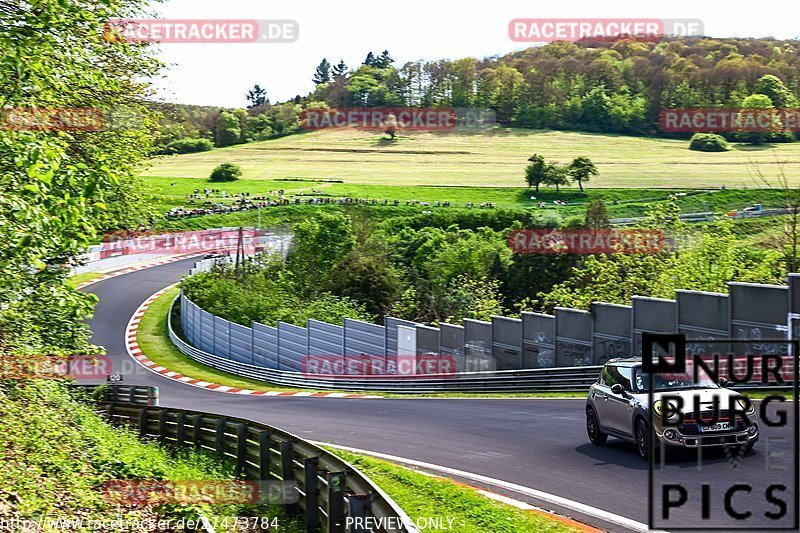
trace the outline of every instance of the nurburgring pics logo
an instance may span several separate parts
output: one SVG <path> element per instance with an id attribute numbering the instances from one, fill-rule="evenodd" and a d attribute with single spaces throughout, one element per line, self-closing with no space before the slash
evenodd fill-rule
<path id="1" fill-rule="evenodd" d="M 800 109 L 793 108 L 746 109 L 738 108 L 676 108 L 662 110 L 659 115 L 659 130 L 666 132 L 681 132 L 692 133 L 696 132 L 713 133 L 740 132 L 756 133 L 791 132 L 800 132 Z"/>
<path id="2" fill-rule="evenodd" d="M 703 22 L 698 19 L 666 19 L 648 18 L 638 19 L 624 18 L 616 19 L 550 18 L 518 18 L 510 21 L 508 25 L 509 38 L 515 42 L 536 42 L 541 43 L 557 41 L 608 40 L 633 39 L 643 41 L 657 41 L 666 36 L 690 36 L 703 34 Z"/>
<path id="3" fill-rule="evenodd" d="M 104 37 L 110 42 L 145 43 L 225 43 L 229 44 L 242 43 L 289 43 L 297 41 L 299 37 L 299 25 L 295 20 L 204 19 L 122 19 L 108 19 L 104 29 Z"/>
<path id="4" fill-rule="evenodd" d="M 797 530 L 800 525 L 797 491 L 800 486 L 800 470 L 798 466 L 798 369 L 796 364 L 800 342 L 775 339 L 730 339 L 687 339 L 685 335 L 642 333 L 642 372 L 635 372 L 636 390 L 647 392 L 648 439 L 648 456 L 649 528 L 656 530 L 748 531 Z M 749 394 L 760 387 L 765 393 L 757 400 Z M 667 455 L 667 443 L 677 448 Z"/>
<path id="5" fill-rule="evenodd" d="M 451 108 L 447 107 L 425 108 L 403 107 L 358 107 L 356 108 L 333 108 L 307 109 L 302 112 L 300 118 L 301 128 L 309 130 L 315 130 L 331 128 L 348 128 L 383 131 L 390 129 L 394 131 L 450 131 L 462 129 L 479 129 L 491 127 L 496 123 L 496 116 L 491 110 L 476 108 Z"/>
<path id="6" fill-rule="evenodd" d="M 526 230 L 514 230 L 509 233 L 508 244 L 513 252 L 519 254 L 552 254 L 561 253 L 576 254 L 621 253 L 625 254 L 656 253 L 663 251 L 665 247 L 665 239 L 663 231 L 657 230 L 629 229 L 585 229 L 567 230 L 545 229 L 528 229 Z"/>
<path id="7" fill-rule="evenodd" d="M 397 378 L 421 376 L 441 378 L 446 377 L 454 377 L 456 372 L 456 362 L 453 356 L 446 354 L 427 353 L 412 355 L 370 355 L 366 354 L 354 355 L 309 355 L 301 357 L 301 372 L 306 377 L 322 377 L 331 378 L 342 377 L 351 378 L 356 377 L 365 378 Z"/>

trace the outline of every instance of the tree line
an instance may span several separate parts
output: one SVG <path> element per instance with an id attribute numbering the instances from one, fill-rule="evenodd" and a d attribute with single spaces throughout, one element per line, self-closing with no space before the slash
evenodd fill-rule
<path id="1" fill-rule="evenodd" d="M 316 68 L 313 77 L 316 89 L 303 100 L 323 102 L 332 107 L 361 106 L 411 106 L 476 107 L 492 109 L 501 125 L 519 127 L 647 134 L 653 134 L 660 110 L 667 108 L 721 107 L 740 108 L 763 104 L 779 107 L 796 107 L 800 93 L 800 44 L 793 40 L 686 37 L 676 37 L 657 42 L 642 42 L 631 39 L 607 41 L 556 42 L 500 56 L 428 61 L 412 61 L 398 66 L 387 50 L 379 54 L 369 53 L 361 65 L 351 70 L 341 60 L 334 68 L 326 57 Z"/>

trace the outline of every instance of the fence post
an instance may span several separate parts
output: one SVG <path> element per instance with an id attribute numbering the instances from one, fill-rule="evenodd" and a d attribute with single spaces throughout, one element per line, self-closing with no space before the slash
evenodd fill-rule
<path id="1" fill-rule="evenodd" d="M 200 449 L 202 442 L 201 438 L 202 428 L 202 424 L 201 415 L 197 414 L 192 417 L 193 419 L 193 433 L 192 438 L 195 449 Z"/>
<path id="2" fill-rule="evenodd" d="M 266 431 L 259 431 L 259 476 L 261 480 L 269 480 L 271 476 L 270 469 L 271 458 L 270 445 L 270 432 Z"/>
<path id="3" fill-rule="evenodd" d="M 304 459 L 304 485 L 306 497 L 305 510 L 305 520 L 307 533 L 313 533 L 317 531 L 319 526 L 319 504 L 318 471 L 319 457 L 311 457 Z"/>
<path id="4" fill-rule="evenodd" d="M 177 447 L 183 447 L 185 443 L 185 430 L 184 426 L 185 422 L 185 413 L 181 411 L 177 415 Z"/>
<path id="5" fill-rule="evenodd" d="M 128 396 L 129 396 L 128 400 L 130 404 L 134 404 L 136 403 L 135 392 L 135 387 L 130 387 Z"/>
<path id="6" fill-rule="evenodd" d="M 113 403 L 109 403 L 106 409 L 106 415 L 111 423 L 113 423 L 113 417 L 115 404 Z"/>
<path id="7" fill-rule="evenodd" d="M 225 448 L 224 435 L 225 427 L 228 420 L 224 417 L 217 419 L 216 425 L 216 451 L 220 458 L 224 457 Z"/>
<path id="8" fill-rule="evenodd" d="M 328 533 L 345 533 L 344 514 L 344 495 L 346 472 L 327 472 L 328 494 Z"/>
<path id="9" fill-rule="evenodd" d="M 159 439 L 162 444 L 166 443 L 166 424 L 167 410 L 159 410 Z"/>
<path id="10" fill-rule="evenodd" d="M 293 443 L 290 441 L 284 441 L 280 443 L 281 463 L 281 474 L 285 487 L 288 482 L 295 482 L 296 480 L 294 471 L 293 454 Z M 288 515 L 292 516 L 297 514 L 297 506 L 296 502 L 291 504 L 285 504 L 285 510 Z"/>
<path id="11" fill-rule="evenodd" d="M 364 520 L 357 520 L 360 518 L 364 519 L 367 515 L 367 511 L 370 505 L 370 495 L 354 494 L 349 495 L 349 517 L 354 518 L 352 527 L 350 529 L 350 533 L 369 533 L 370 529 L 365 527 L 366 521 Z"/>
<path id="12" fill-rule="evenodd" d="M 236 471 L 237 475 L 241 475 L 246 470 L 247 450 L 247 443 L 248 425 L 244 423 L 240 423 L 237 427 L 237 462 Z"/>
<path id="13" fill-rule="evenodd" d="M 139 433 L 141 437 L 146 436 L 147 434 L 147 409 L 143 407 L 139 413 Z"/>

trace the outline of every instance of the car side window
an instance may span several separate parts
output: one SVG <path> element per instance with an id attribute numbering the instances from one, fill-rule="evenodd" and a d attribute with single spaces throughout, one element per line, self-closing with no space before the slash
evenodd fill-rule
<path id="1" fill-rule="evenodd" d="M 627 367 L 622 367 L 611 365 L 606 365 L 601 374 L 602 383 L 607 386 L 610 387 L 616 384 L 621 384 L 626 391 L 632 391 L 632 383 L 631 368 Z"/>

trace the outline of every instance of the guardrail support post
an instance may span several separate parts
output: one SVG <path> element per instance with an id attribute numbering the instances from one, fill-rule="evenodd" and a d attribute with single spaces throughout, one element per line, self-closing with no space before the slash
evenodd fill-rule
<path id="1" fill-rule="evenodd" d="M 202 443 L 201 439 L 202 425 L 202 419 L 201 415 L 197 414 L 192 417 L 193 421 L 193 432 L 192 439 L 193 445 L 195 449 L 200 449 Z"/>
<path id="2" fill-rule="evenodd" d="M 163 445 L 166 441 L 167 425 L 166 426 L 167 410 L 160 410 L 158 414 L 159 414 L 159 440 Z"/>
<path id="3" fill-rule="evenodd" d="M 115 404 L 113 403 L 109 403 L 106 409 L 106 415 L 110 422 L 113 423 L 113 419 L 114 409 Z"/>
<path id="4" fill-rule="evenodd" d="M 128 397 L 128 402 L 132 404 L 136 404 L 136 392 L 135 387 L 130 387 Z"/>
<path id="5" fill-rule="evenodd" d="M 366 518 L 368 509 L 370 505 L 370 495 L 352 494 L 349 497 L 349 517 L 356 519 L 361 518 Z M 369 533 L 371 530 L 365 526 L 366 522 L 363 520 L 354 520 L 352 526 L 349 531 L 352 533 Z"/>
<path id="6" fill-rule="evenodd" d="M 185 443 L 185 427 L 184 429 L 185 421 L 185 413 L 180 411 L 177 415 L 177 436 L 176 438 L 178 447 L 183 447 Z"/>
<path id="7" fill-rule="evenodd" d="M 306 497 L 305 516 L 306 529 L 307 533 L 313 533 L 319 530 L 319 504 L 318 471 L 319 457 L 312 457 L 304 459 L 304 485 Z"/>
<path id="8" fill-rule="evenodd" d="M 270 432 L 266 431 L 259 431 L 259 476 L 261 480 L 271 480 L 270 465 L 271 461 L 270 442 Z"/>
<path id="9" fill-rule="evenodd" d="M 344 502 L 344 495 L 346 476 L 346 472 L 327 472 L 328 494 L 328 533 L 345 533 Z"/>
<path id="10" fill-rule="evenodd" d="M 218 418 L 216 424 L 216 451 L 220 458 L 224 457 L 225 446 L 224 435 L 225 427 L 227 422 L 227 418 Z"/>
<path id="11" fill-rule="evenodd" d="M 147 409 L 143 407 L 139 413 L 139 433 L 141 437 L 146 436 L 147 434 L 147 420 L 148 422 L 147 413 Z"/>
<path id="12" fill-rule="evenodd" d="M 237 460 L 236 471 L 237 475 L 241 475 L 246 470 L 247 450 L 247 444 L 248 424 L 240 423 L 237 427 Z"/>
<path id="13" fill-rule="evenodd" d="M 284 441 L 280 443 L 281 463 L 281 475 L 285 486 L 286 482 L 296 482 L 293 459 L 293 443 L 290 441 Z M 288 515 L 293 516 L 297 514 L 297 503 L 285 504 L 285 510 Z"/>

